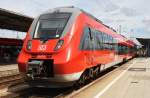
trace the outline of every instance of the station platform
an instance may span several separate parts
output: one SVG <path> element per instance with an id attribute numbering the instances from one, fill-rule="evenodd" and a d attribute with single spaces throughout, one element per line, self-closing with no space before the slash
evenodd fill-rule
<path id="1" fill-rule="evenodd" d="M 14 75 L 19 74 L 18 67 L 18 65 L 16 64 L 9 64 L 11 65 L 0 66 L 0 77 L 2 77 Z"/>
<path id="2" fill-rule="evenodd" d="M 88 87 L 87 87 L 79 93 L 74 96 L 71 97 L 74 98 L 82 98 L 84 95 L 84 98 L 150 98 L 150 62 L 150 58 L 136 58 L 132 60 L 121 66 L 113 71 L 109 73 L 105 76 L 100 78 L 94 83 Z"/>

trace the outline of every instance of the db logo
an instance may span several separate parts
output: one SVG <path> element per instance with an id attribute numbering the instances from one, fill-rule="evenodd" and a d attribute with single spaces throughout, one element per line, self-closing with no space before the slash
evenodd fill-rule
<path id="1" fill-rule="evenodd" d="M 43 51 L 47 49 L 47 46 L 45 45 L 39 45 L 38 50 Z"/>

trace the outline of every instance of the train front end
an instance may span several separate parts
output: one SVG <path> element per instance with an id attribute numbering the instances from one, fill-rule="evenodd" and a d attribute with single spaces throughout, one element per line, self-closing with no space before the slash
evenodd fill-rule
<path id="1" fill-rule="evenodd" d="M 69 33 L 72 27 L 72 23 L 74 20 L 75 15 L 72 14 L 70 10 L 68 11 L 67 12 L 61 9 L 56 9 L 54 10 L 49 12 L 45 14 L 40 15 L 37 19 L 34 20 L 32 24 L 24 41 L 24 44 L 22 49 L 18 58 L 18 61 L 19 71 L 26 76 L 27 80 L 30 80 L 30 83 L 37 85 L 42 85 L 48 84 L 49 86 L 53 85 L 63 86 L 68 85 L 72 85 L 73 81 L 77 80 L 78 79 L 81 73 L 71 73 L 69 69 L 65 69 L 67 65 L 67 63 L 71 58 L 70 54 L 68 54 L 68 51 L 72 51 L 68 46 L 69 41 L 71 38 L 68 33 Z M 74 77 L 74 76 L 78 76 L 78 77 Z"/>

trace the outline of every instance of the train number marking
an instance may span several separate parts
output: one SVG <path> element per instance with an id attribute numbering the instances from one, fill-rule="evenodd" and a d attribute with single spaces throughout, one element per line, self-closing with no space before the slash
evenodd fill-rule
<path id="1" fill-rule="evenodd" d="M 45 45 L 39 45 L 38 50 L 43 51 L 45 51 L 47 48 L 47 46 Z"/>

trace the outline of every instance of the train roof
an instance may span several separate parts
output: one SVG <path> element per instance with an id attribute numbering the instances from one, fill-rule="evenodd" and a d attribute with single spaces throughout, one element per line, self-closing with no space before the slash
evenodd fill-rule
<path id="1" fill-rule="evenodd" d="M 133 45 L 135 44 L 130 41 L 125 37 L 119 34 L 117 34 L 116 30 L 115 30 L 111 27 L 103 23 L 103 22 L 92 15 L 81 9 L 73 6 L 69 6 L 67 7 L 58 7 L 47 11 L 43 14 L 52 13 L 53 13 L 57 12 L 55 13 L 60 12 L 69 12 L 74 14 L 74 17 L 78 15 L 83 12 L 84 13 L 88 16 L 90 17 L 96 21 L 101 24 L 106 28 L 109 29 L 106 31 L 110 32 L 107 34 L 109 34 L 115 38 L 119 41 L 119 43 L 128 45 L 129 46 L 135 46 Z"/>
<path id="2" fill-rule="evenodd" d="M 95 17 L 89 13 L 77 7 L 72 6 L 69 6 L 65 7 L 58 7 L 47 11 L 44 13 L 48 13 L 59 12 L 70 12 L 78 14 L 82 12 L 93 18 L 95 20 L 101 23 L 103 23 L 103 22 Z M 109 27 L 108 25 L 107 27 Z"/>

